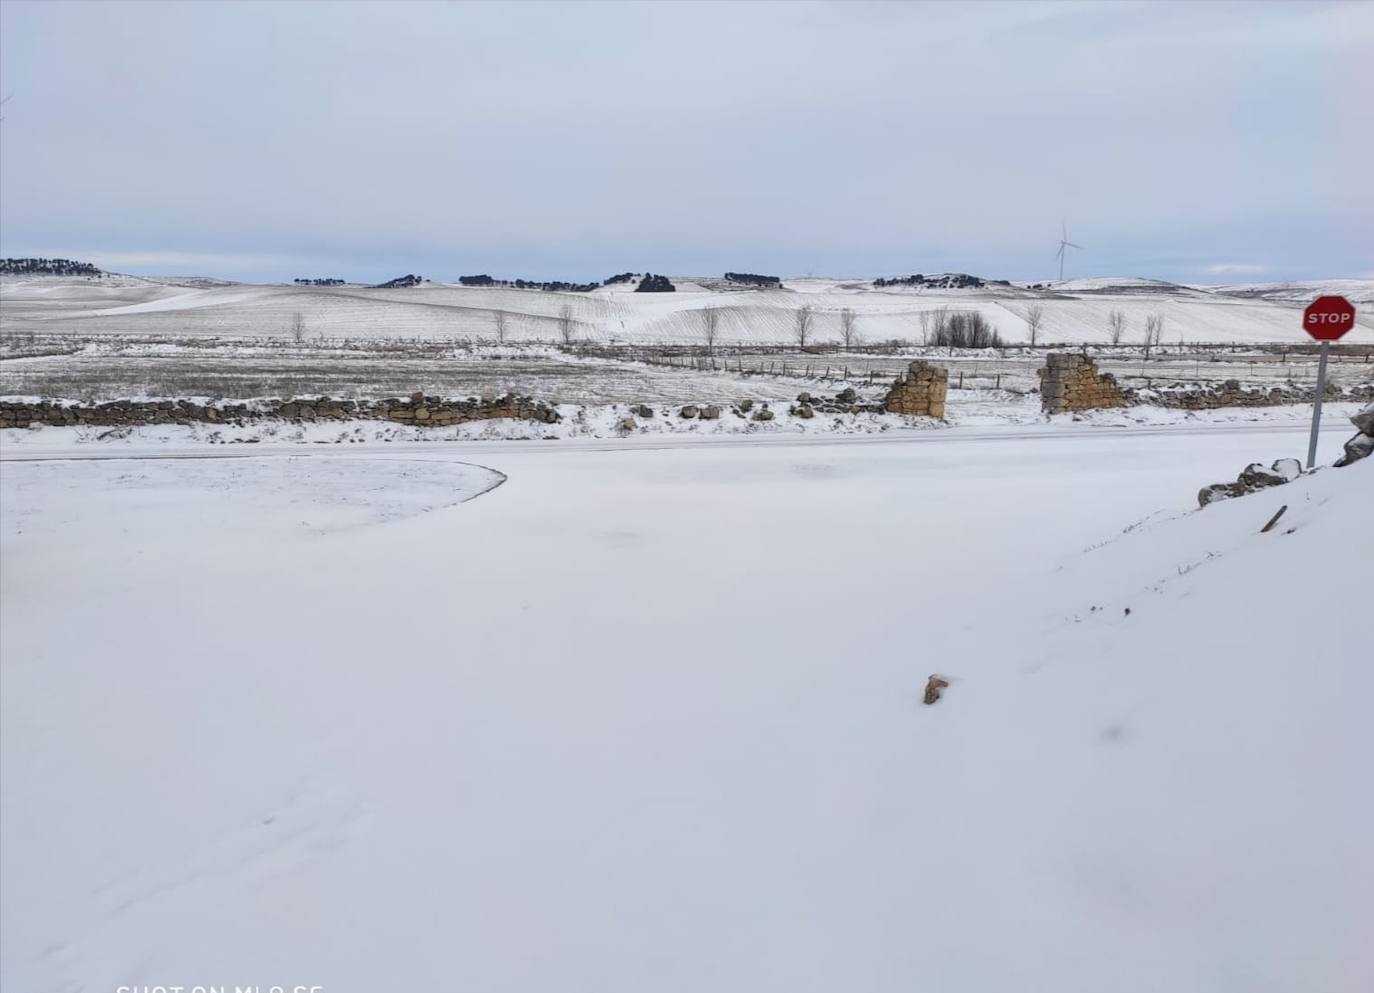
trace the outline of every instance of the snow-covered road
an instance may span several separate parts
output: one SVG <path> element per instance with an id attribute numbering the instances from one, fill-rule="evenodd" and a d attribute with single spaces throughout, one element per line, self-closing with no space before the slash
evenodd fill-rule
<path id="1" fill-rule="evenodd" d="M 1216 428 L 953 430 L 890 438 L 452 444 L 243 451 L 244 458 L 169 460 L 166 448 L 77 461 L 71 448 L 1 465 L 1 986 L 18 990 L 112 990 L 123 984 L 302 984 L 349 990 L 1240 990 L 1361 990 L 1374 968 L 1360 935 L 1368 911 L 1370 802 L 1350 787 L 1370 746 L 1354 637 L 1316 634 L 1358 610 L 1353 588 L 1280 602 L 1256 586 L 1238 603 L 1203 584 L 1371 561 L 1369 530 L 1342 528 L 1314 551 L 1297 536 L 1249 541 L 1282 497 L 1298 525 L 1325 534 L 1311 507 L 1342 505 L 1333 478 L 1367 502 L 1371 473 L 1358 466 L 1192 514 L 1198 487 L 1306 447 L 1301 427 Z M 1239 682 L 1240 708 L 1208 713 L 1188 691 L 1191 678 L 1204 690 Z M 1283 677 L 1298 644 L 1317 655 L 1286 712 Z M 920 690 L 934 671 L 952 677 L 945 701 L 923 708 Z M 1343 432 L 1323 432 L 1323 457 L 1336 454 Z"/>
<path id="2" fill-rule="evenodd" d="M 350 444 L 343 451 L 348 455 L 411 458 L 423 454 L 447 461 L 461 459 L 477 461 L 494 454 L 560 452 L 672 451 L 696 447 L 792 447 L 1000 442 L 1045 439 L 1160 437 L 1214 435 L 1233 436 L 1293 435 L 1306 429 L 1292 419 L 1256 422 L 1199 420 L 1180 423 L 1128 425 L 1077 423 L 1061 419 L 1044 425 L 1018 424 L 968 426 L 937 430 L 895 430 L 874 435 L 718 434 L 654 434 L 609 438 L 572 437 L 555 439 L 459 440 L 436 436 L 424 442 L 373 441 Z M 156 458 L 256 458 L 273 455 L 334 457 L 340 450 L 324 442 L 270 441 L 242 447 L 208 445 L 203 441 L 180 441 L 158 438 L 143 442 L 136 437 L 120 442 L 93 442 L 58 427 L 31 439 L 22 431 L 10 431 L 8 443 L 0 447 L 0 461 Z M 1328 462 L 1340 454 L 1342 441 L 1353 432 L 1342 411 L 1328 412 L 1321 426 L 1321 456 Z M 47 443 L 53 435 L 60 439 L 59 443 Z"/>

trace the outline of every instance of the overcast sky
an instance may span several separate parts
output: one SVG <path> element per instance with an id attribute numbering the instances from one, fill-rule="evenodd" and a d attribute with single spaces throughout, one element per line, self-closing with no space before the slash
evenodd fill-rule
<path id="1" fill-rule="evenodd" d="M 1215 282 L 1374 275 L 1374 3 L 1137 4 L 579 3 L 32 3 L 0 3 L 0 93 L 10 94 L 0 125 L 0 255 L 62 254 L 121 271 L 278 280 L 307 275 L 377 280 L 412 271 L 436 280 L 468 273 L 586 280 L 625 270 L 694 274 L 741 270 L 780 274 L 875 275 L 954 270 L 1001 278 L 1050 278 L 1062 220 L 1083 251 L 1071 253 L 1068 273 Z"/>

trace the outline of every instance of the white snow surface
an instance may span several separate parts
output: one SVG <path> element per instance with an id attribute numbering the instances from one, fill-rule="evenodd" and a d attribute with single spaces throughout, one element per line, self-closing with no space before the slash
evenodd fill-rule
<path id="1" fill-rule="evenodd" d="M 318 984 L 331 993 L 388 989 L 679 991 L 1363 991 L 1373 988 L 1374 798 L 1365 785 L 1374 748 L 1367 617 L 1374 459 L 1196 511 L 1198 487 L 1306 448 L 1302 427 L 1215 425 L 1205 429 L 949 430 L 860 439 L 784 438 L 692 445 L 562 441 L 316 449 L 260 444 L 245 458 L 206 458 L 205 446 L 100 452 L 192 458 L 13 461 L 30 451 L 5 442 L 0 470 L 0 864 L 0 985 L 8 991 L 113 990 L 122 984 Z M 931 672 L 952 683 L 934 707 L 919 702 Z M 1327 431 L 1319 455 L 1329 463 L 1342 438 Z"/>

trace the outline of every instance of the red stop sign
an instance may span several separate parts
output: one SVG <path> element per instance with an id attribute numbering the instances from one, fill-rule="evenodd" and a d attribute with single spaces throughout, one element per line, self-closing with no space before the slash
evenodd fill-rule
<path id="1" fill-rule="evenodd" d="M 1353 328 L 1355 321 L 1355 307 L 1343 296 L 1328 295 L 1317 298 L 1305 309 L 1303 319 L 1303 328 L 1313 338 L 1319 341 L 1336 341 Z"/>

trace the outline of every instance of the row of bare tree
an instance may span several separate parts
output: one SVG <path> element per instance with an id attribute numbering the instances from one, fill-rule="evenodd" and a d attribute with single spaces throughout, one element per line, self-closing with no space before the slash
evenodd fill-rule
<path id="1" fill-rule="evenodd" d="M 1143 343 L 1146 357 L 1148 358 L 1150 351 L 1161 344 L 1164 325 L 1164 315 L 1157 313 L 1152 313 L 1146 316 Z M 1126 334 L 1127 323 L 1125 314 L 1120 310 L 1112 310 L 1108 316 L 1109 341 L 1114 345 L 1120 345 Z"/>
<path id="2" fill-rule="evenodd" d="M 946 307 L 919 312 L 922 345 L 955 345 L 961 347 L 998 347 L 1001 339 L 978 312 L 952 311 Z M 812 305 L 803 305 L 794 312 L 793 337 L 800 348 L 806 348 L 811 342 L 816 314 Z M 701 309 L 701 335 L 709 354 L 713 354 L 719 337 L 722 309 L 712 306 Z M 1146 356 L 1161 344 L 1165 320 L 1162 314 L 1152 313 L 1146 316 L 1143 342 Z M 857 315 L 850 307 L 839 311 L 840 335 L 845 348 L 863 343 L 857 329 Z M 1030 346 L 1036 347 L 1043 322 L 1044 308 L 1034 304 L 1023 313 Z M 566 345 L 574 344 L 576 327 L 571 305 L 561 306 L 557 319 L 560 340 Z M 1109 339 L 1112 345 L 1121 345 L 1127 329 L 1126 314 L 1117 308 L 1108 313 Z M 504 344 L 510 313 L 494 309 L 492 313 L 498 342 Z M 291 337 L 299 344 L 306 337 L 306 323 L 302 313 L 293 314 Z"/>
<path id="3" fill-rule="evenodd" d="M 809 305 L 803 305 L 794 312 L 793 336 L 799 347 L 804 349 L 811 342 L 815 318 L 814 308 Z M 718 339 L 721 313 L 721 309 L 717 307 L 707 307 L 702 309 L 702 337 L 710 354 L 714 354 L 714 349 Z M 857 316 L 851 308 L 844 308 L 839 313 L 841 339 L 846 348 L 862 342 L 857 330 Z"/>
<path id="4" fill-rule="evenodd" d="M 1165 320 L 1163 314 L 1152 313 L 1146 316 L 1143 343 L 1147 359 L 1151 350 L 1161 344 Z M 1044 316 L 1044 307 L 1034 304 L 1025 311 L 1023 318 L 1027 326 L 1029 343 L 1033 348 L 1037 343 Z M 1126 336 L 1127 320 L 1123 311 L 1115 309 L 1108 314 L 1108 333 L 1111 344 L 1120 345 Z"/>

